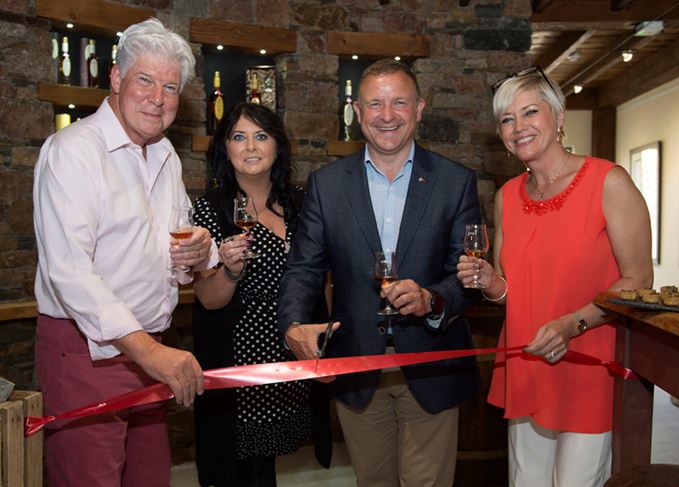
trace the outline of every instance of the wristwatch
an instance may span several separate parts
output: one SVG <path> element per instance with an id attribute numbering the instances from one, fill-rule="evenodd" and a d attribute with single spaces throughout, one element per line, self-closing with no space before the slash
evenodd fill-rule
<path id="1" fill-rule="evenodd" d="M 431 289 L 427 289 L 430 294 L 430 312 L 425 316 L 429 319 L 437 320 L 443 315 L 445 304 L 443 297 L 437 292 Z"/>
<path id="2" fill-rule="evenodd" d="M 589 324 L 580 313 L 574 311 L 573 316 L 577 322 L 577 326 L 579 333 L 580 334 L 584 333 L 589 327 Z"/>

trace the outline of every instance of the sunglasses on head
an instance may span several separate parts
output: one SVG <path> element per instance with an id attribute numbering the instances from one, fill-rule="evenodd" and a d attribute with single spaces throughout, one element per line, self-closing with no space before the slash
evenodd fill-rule
<path id="1" fill-rule="evenodd" d="M 510 79 L 517 78 L 529 75 L 535 73 L 539 73 L 543 78 L 549 85 L 552 90 L 554 90 L 554 87 L 549 79 L 544 72 L 540 66 L 531 66 L 533 67 L 526 68 L 504 77 L 495 82 L 491 87 L 493 95 L 494 95 L 503 83 Z"/>

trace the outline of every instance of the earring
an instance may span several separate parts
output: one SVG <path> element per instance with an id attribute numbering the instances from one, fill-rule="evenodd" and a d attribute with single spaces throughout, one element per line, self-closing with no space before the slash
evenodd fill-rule
<path id="1" fill-rule="evenodd" d="M 565 136 L 565 132 L 564 132 L 562 127 L 559 127 L 557 131 L 557 136 L 556 138 L 557 142 L 561 143 L 564 136 Z"/>

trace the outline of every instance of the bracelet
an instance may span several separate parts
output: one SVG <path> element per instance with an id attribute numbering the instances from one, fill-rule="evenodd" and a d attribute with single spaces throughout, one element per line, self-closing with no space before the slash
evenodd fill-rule
<path id="1" fill-rule="evenodd" d="M 225 277 L 228 280 L 235 283 L 238 282 L 243 279 L 247 265 L 247 260 L 244 264 L 243 268 L 241 270 L 238 274 L 233 273 L 229 270 L 228 269 L 226 265 L 223 265 L 222 269 Z"/>
<path id="2" fill-rule="evenodd" d="M 497 277 L 503 281 L 505 285 L 505 289 L 503 294 L 496 298 L 491 298 L 487 296 L 483 290 L 481 291 L 484 298 L 489 301 L 492 302 L 496 302 L 500 301 L 506 297 L 508 291 L 508 287 L 506 279 L 503 276 L 499 275 Z"/>

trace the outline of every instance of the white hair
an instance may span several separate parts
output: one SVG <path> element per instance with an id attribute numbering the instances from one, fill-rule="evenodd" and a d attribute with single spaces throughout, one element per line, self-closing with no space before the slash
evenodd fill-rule
<path id="1" fill-rule="evenodd" d="M 168 29 L 157 18 L 150 18 L 145 21 L 129 26 L 119 38 L 116 62 L 122 78 L 136 62 L 139 56 L 150 53 L 172 61 L 177 61 L 180 65 L 181 70 L 180 85 L 181 91 L 185 84 L 194 75 L 195 63 L 195 58 L 187 41 L 180 35 Z"/>

